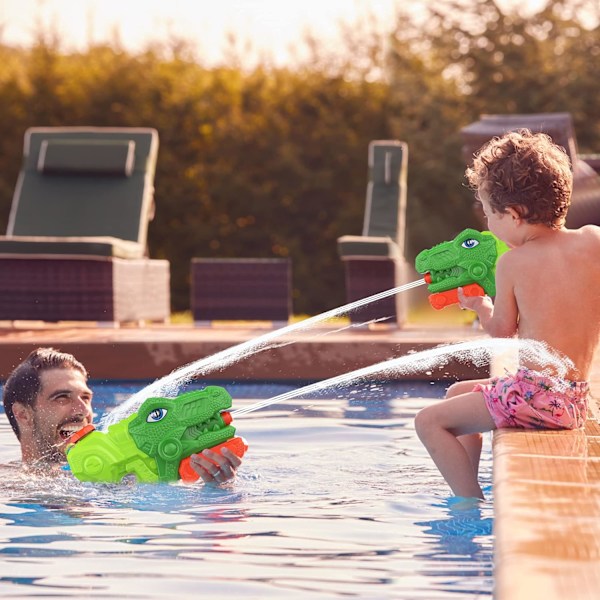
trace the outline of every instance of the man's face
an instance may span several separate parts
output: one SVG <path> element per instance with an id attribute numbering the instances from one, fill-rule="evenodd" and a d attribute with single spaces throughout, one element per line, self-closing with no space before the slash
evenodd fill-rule
<path id="1" fill-rule="evenodd" d="M 65 458 L 65 443 L 71 434 L 92 422 L 92 392 L 87 385 L 86 379 L 82 373 L 75 369 L 67 368 L 60 368 L 41 372 L 41 389 L 32 408 L 31 431 L 32 454 L 39 459 L 52 462 L 63 462 Z"/>

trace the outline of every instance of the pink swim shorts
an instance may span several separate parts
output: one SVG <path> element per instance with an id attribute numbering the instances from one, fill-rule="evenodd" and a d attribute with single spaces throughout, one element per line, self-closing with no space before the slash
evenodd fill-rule
<path id="1" fill-rule="evenodd" d="M 492 379 L 487 385 L 477 384 L 473 390 L 482 392 L 488 409 L 497 428 L 554 429 L 573 429 L 583 427 L 587 416 L 587 402 L 590 385 L 586 382 L 576 382 L 553 377 L 549 377 L 526 368 L 519 368 L 516 374 Z"/>

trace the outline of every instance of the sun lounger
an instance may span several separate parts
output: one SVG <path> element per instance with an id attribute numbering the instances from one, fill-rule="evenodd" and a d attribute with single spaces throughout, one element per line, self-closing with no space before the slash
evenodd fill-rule
<path id="1" fill-rule="evenodd" d="M 6 236 L 0 237 L 0 320 L 87 321 L 121 322 L 146 320 L 163 321 L 169 319 L 169 261 L 147 259 L 146 232 L 154 211 L 153 184 L 159 137 L 154 129 L 119 128 L 65 127 L 61 128 L 30 128 L 25 135 L 23 164 L 14 193 Z"/>
<path id="2" fill-rule="evenodd" d="M 407 164 L 408 150 L 406 143 L 398 141 L 372 141 L 369 146 L 369 177 L 362 235 L 346 235 L 338 238 L 338 252 L 344 264 L 347 302 L 351 302 L 400 285 L 405 282 L 406 266 L 404 256 Z M 405 301 L 397 295 L 362 307 L 350 315 L 352 321 L 361 322 L 373 319 L 386 319 L 400 325 L 405 321 Z"/>

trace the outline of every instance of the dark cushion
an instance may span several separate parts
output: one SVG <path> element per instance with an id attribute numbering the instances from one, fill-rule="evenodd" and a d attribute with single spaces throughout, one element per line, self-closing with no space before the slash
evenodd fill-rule
<path id="1" fill-rule="evenodd" d="M 133 170 L 135 155 L 135 142 L 131 140 L 93 140 L 89 139 L 73 140 L 50 139 L 41 141 L 40 151 L 37 168 L 42 174 L 72 174 L 87 175 L 130 176 Z"/>

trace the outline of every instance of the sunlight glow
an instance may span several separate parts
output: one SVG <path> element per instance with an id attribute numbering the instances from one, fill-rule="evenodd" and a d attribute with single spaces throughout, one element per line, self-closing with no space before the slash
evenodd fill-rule
<path id="1" fill-rule="evenodd" d="M 287 61 L 293 56 L 292 46 L 299 45 L 304 33 L 309 30 L 320 39 L 333 41 L 339 32 L 340 22 L 354 23 L 371 15 L 382 24 L 389 24 L 394 17 L 397 0 L 233 0 L 218 2 L 203 0 L 147 0 L 143 3 L 112 0 L 3 0 L 0 4 L 0 38 L 4 43 L 28 45 L 35 39 L 36 30 L 55 30 L 66 49 L 83 49 L 92 43 L 118 41 L 124 48 L 135 51 L 143 49 L 149 41 L 164 42 L 174 38 L 183 38 L 196 47 L 202 60 L 209 63 L 218 62 L 229 45 L 231 36 L 236 37 L 238 47 L 247 48 L 254 58 L 269 57 L 278 65 Z"/>
<path id="2" fill-rule="evenodd" d="M 393 25 L 399 8 L 416 15 L 423 14 L 423 7 L 437 0 L 226 0 L 218 3 L 213 0 L 146 0 L 142 3 L 119 0 L 0 0 L 0 42 L 13 45 L 31 45 L 40 31 L 56 33 L 64 50 L 83 50 L 91 44 L 106 43 L 117 44 L 129 51 L 141 51 L 150 43 L 168 43 L 176 40 L 188 42 L 199 60 L 208 65 L 222 62 L 235 41 L 234 47 L 248 64 L 267 61 L 277 65 L 292 63 L 303 57 L 303 37 L 308 31 L 328 50 L 336 50 L 342 24 L 352 27 L 367 22 L 378 31 L 388 31 Z M 539 10 L 547 0 L 497 0 L 505 8 L 533 12 Z"/>

